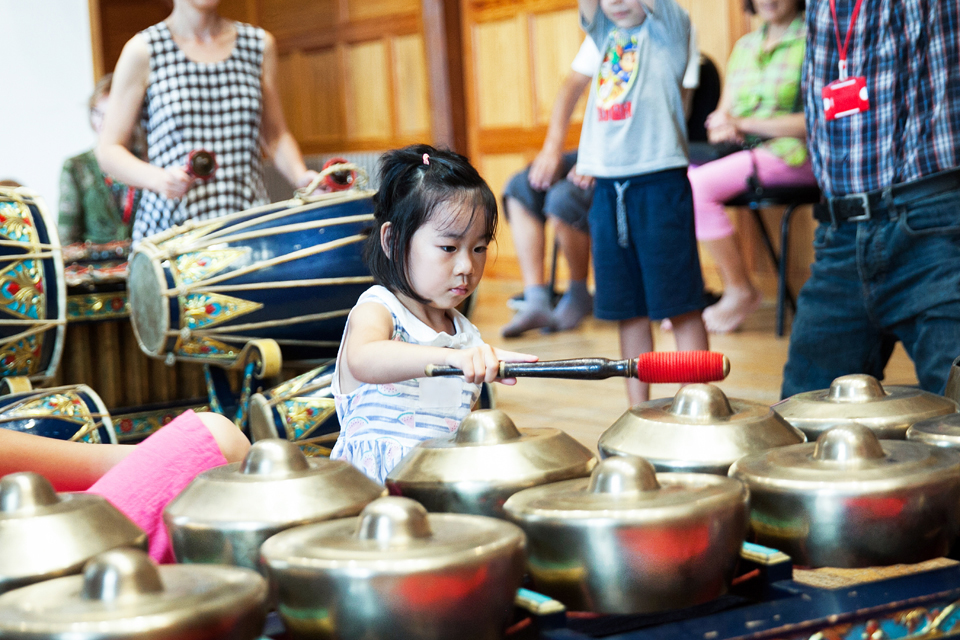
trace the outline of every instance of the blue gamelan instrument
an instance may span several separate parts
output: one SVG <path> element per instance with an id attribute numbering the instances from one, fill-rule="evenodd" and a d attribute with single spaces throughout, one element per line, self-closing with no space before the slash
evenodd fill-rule
<path id="1" fill-rule="evenodd" d="M 372 280 L 362 258 L 362 246 L 373 225 L 373 191 L 353 189 L 311 198 L 290 200 L 210 220 L 194 221 L 143 240 L 134 250 L 128 281 L 132 321 L 139 345 L 149 356 L 229 366 L 241 358 L 244 347 L 255 340 L 272 339 L 279 344 L 285 361 L 315 359 L 336 353 L 349 312 Z"/>
<path id="2" fill-rule="evenodd" d="M 335 366 L 334 360 L 285 382 L 279 386 L 251 396 L 249 413 L 250 435 L 254 441 L 269 438 L 283 438 L 297 443 L 307 456 L 328 455 L 339 432 L 339 426 L 331 387 Z"/>
<path id="3" fill-rule="evenodd" d="M 67 386 L 18 392 L 0 396 L 0 427 L 31 434 L 63 440 L 98 444 L 102 443 L 117 444 L 117 439 L 111 418 L 100 397 L 86 385 Z"/>
<path id="4" fill-rule="evenodd" d="M 42 199 L 25 188 L 0 188 L 0 376 L 26 376 L 36 380 L 48 378 L 55 374 L 63 350 L 66 313 L 66 288 L 64 282 L 64 270 L 55 219 L 50 216 Z"/>

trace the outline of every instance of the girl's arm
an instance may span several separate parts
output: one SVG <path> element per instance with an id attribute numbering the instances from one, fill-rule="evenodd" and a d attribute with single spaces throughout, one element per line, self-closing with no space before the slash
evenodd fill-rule
<path id="1" fill-rule="evenodd" d="M 492 382 L 497 378 L 500 360 L 532 362 L 538 360 L 535 356 L 500 350 L 485 344 L 481 346 L 468 349 L 453 349 L 412 344 L 392 340 L 393 322 L 390 312 L 380 304 L 371 302 L 359 305 L 352 311 L 345 337 L 344 352 L 341 359 L 341 389 L 345 394 L 353 391 L 360 383 L 375 384 L 386 384 L 423 377 L 426 366 L 432 364 L 453 366 L 463 370 L 466 381 L 471 383 Z"/>
<path id="2" fill-rule="evenodd" d="M 140 35 L 136 35 L 125 45 L 116 66 L 107 109 L 104 118 L 96 153 L 97 158 L 104 172 L 129 186 L 151 190 L 172 199 L 182 197 L 192 184 L 192 179 L 183 168 L 164 169 L 137 158 L 127 147 L 135 131 L 148 85 L 150 66 L 148 45 Z"/>
<path id="3" fill-rule="evenodd" d="M 735 125 L 740 132 L 765 138 L 791 137 L 806 140 L 805 118 L 803 113 L 794 113 L 770 118 L 742 118 L 734 119 Z"/>
<path id="4" fill-rule="evenodd" d="M 307 168 L 298 144 L 288 128 L 284 118 L 277 80 L 277 55 L 275 38 L 266 32 L 262 68 L 262 81 L 263 116 L 262 123 L 262 146 L 266 155 L 272 159 L 279 172 L 292 184 L 299 188 L 307 186 L 318 173 Z"/>
<path id="5" fill-rule="evenodd" d="M 7 429 L 0 429 L 0 476 L 18 472 L 31 471 L 47 477 L 57 491 L 81 491 L 87 489 L 109 470 L 133 451 L 134 445 L 91 444 L 58 440 Z"/>

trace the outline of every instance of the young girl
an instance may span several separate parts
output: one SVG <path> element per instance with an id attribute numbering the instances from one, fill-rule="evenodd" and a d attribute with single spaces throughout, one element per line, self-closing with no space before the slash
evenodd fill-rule
<path id="1" fill-rule="evenodd" d="M 499 361 L 535 361 L 537 357 L 494 349 L 482 341 L 478 331 L 455 307 L 469 297 L 478 285 L 484 269 L 487 248 L 496 233 L 497 201 L 489 187 L 463 156 L 421 144 L 387 153 L 381 161 L 381 188 L 375 200 L 376 229 L 365 246 L 365 259 L 377 284 L 363 294 L 349 316 L 334 375 L 333 390 L 341 432 L 330 458 L 347 460 L 381 484 L 403 456 L 419 442 L 454 432 L 479 396 L 480 384 L 497 379 Z M 424 371 L 428 364 L 457 366 L 464 376 L 425 378 Z"/>

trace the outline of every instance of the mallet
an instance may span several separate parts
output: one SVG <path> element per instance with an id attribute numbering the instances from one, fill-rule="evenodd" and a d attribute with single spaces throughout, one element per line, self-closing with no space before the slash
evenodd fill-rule
<path id="1" fill-rule="evenodd" d="M 697 383 L 723 380 L 730 372 L 730 361 L 724 354 L 707 351 L 686 351 L 682 352 L 654 352 L 643 354 L 636 359 L 616 360 L 596 357 L 536 362 L 499 362 L 499 378 L 529 377 L 598 380 L 613 377 L 635 378 L 648 383 Z M 462 375 L 462 371 L 454 367 L 439 365 L 428 365 L 424 371 L 427 377 Z"/>

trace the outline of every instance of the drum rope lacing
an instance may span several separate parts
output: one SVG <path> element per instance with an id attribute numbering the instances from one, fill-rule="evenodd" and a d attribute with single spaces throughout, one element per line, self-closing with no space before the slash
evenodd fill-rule
<path id="1" fill-rule="evenodd" d="M 309 198 L 311 193 L 316 190 L 326 177 L 332 174 L 346 172 L 350 171 L 356 173 L 356 178 L 351 188 L 366 186 L 368 179 L 366 171 L 361 167 L 353 163 L 348 162 L 332 165 L 322 170 L 318 174 L 307 186 L 295 191 L 295 199 L 305 199 Z M 326 194 L 321 194 L 319 197 Z"/>
<path id="2" fill-rule="evenodd" d="M 279 226 L 274 228 L 251 231 L 244 233 L 235 233 L 230 235 L 212 234 L 199 239 L 194 243 L 188 243 L 174 247 L 172 251 L 165 252 L 165 257 L 169 257 L 189 251 L 195 251 L 219 245 L 295 232 L 374 220 L 373 214 L 354 215 L 328 220 L 322 220 Z M 291 213 L 287 210 L 283 216 L 263 216 L 257 219 L 257 224 L 263 224 L 279 217 L 288 217 Z M 234 231 L 242 226 L 250 226 L 237 224 L 230 231 Z"/>
<path id="3" fill-rule="evenodd" d="M 315 382 L 311 383 L 290 391 L 286 394 L 271 398 L 267 403 L 268 406 L 275 406 L 291 397 L 296 397 L 301 396 L 323 389 L 329 388 L 333 378 L 333 374 L 329 374 L 321 377 Z"/>
<path id="4" fill-rule="evenodd" d="M 367 190 L 350 189 L 345 191 L 324 194 L 311 199 L 306 203 L 299 198 L 265 205 L 212 219 L 199 220 L 193 219 L 145 239 L 145 244 L 159 246 L 171 240 L 186 236 L 199 229 L 208 229 L 209 233 L 204 238 L 216 238 L 250 226 L 258 225 L 276 218 L 287 216 L 293 211 L 299 212 L 324 205 L 330 205 L 365 198 L 372 193 Z M 174 246 L 174 252 L 162 252 L 165 257 L 174 256 L 178 248 Z M 245 221 L 231 226 L 231 221 L 250 217 Z M 276 207 L 289 207 L 280 211 Z M 267 214 L 262 216 L 256 215 L 263 212 Z"/>
<path id="5" fill-rule="evenodd" d="M 216 327 L 204 329 L 190 330 L 187 326 L 177 331 L 167 331 L 167 335 L 172 336 L 180 335 L 186 338 L 193 336 L 216 335 L 223 339 L 241 339 L 243 336 L 223 335 L 229 330 L 245 330 L 284 326 L 318 320 L 324 320 L 348 315 L 351 309 L 340 310 L 266 321 L 232 325 L 224 327 Z"/>
<path id="6" fill-rule="evenodd" d="M 168 297 L 180 296 L 190 292 L 202 291 L 204 287 L 252 273 L 277 265 L 333 250 L 353 243 L 365 241 L 368 236 L 359 234 L 306 248 L 259 262 L 213 277 L 184 285 L 165 291 L 164 295 Z M 271 283 L 262 283 L 263 287 Z"/>

